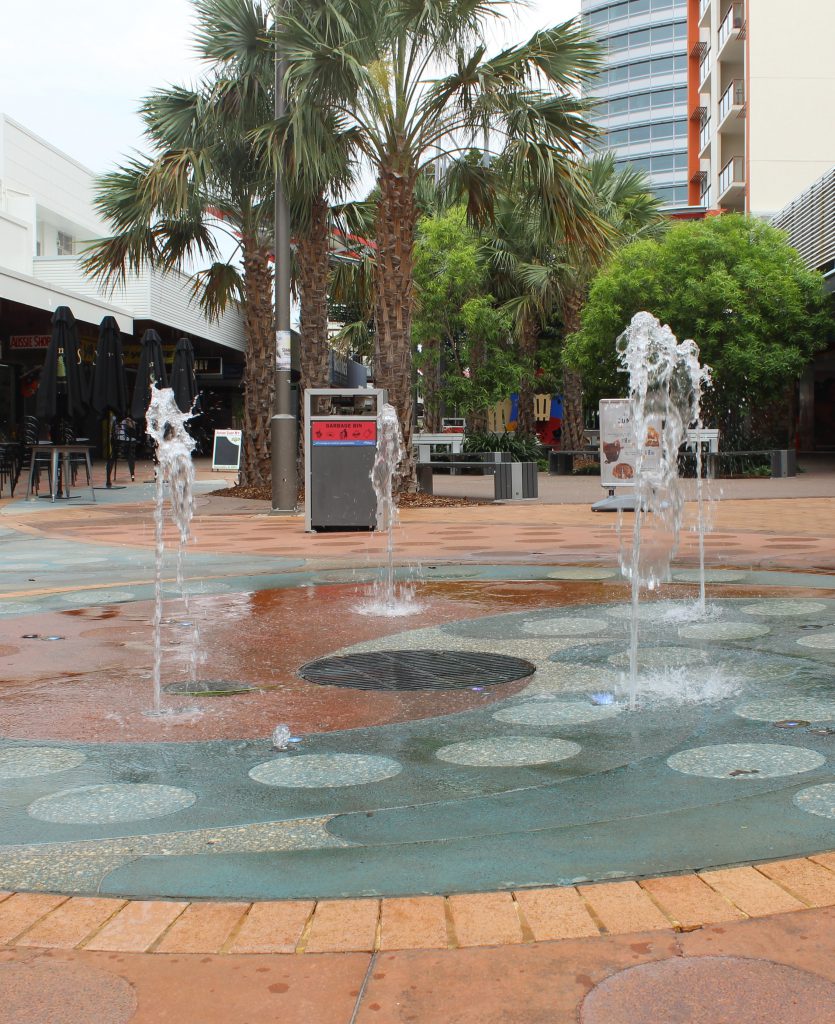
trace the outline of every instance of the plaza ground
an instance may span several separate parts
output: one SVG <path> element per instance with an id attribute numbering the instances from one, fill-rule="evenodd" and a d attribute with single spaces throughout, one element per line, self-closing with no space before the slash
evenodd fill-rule
<path id="1" fill-rule="evenodd" d="M 565 667 L 609 674 L 622 639 L 613 609 L 627 589 L 618 575 L 615 518 L 589 512 L 600 491 L 593 478 L 542 478 L 540 502 L 404 510 L 396 555 L 424 610 L 403 620 L 356 615 L 385 553 L 382 538 L 366 534 L 305 535 L 300 518 L 271 518 L 263 505 L 207 495 L 219 480 L 200 466 L 195 533 L 184 571 L 208 656 L 207 678 L 244 680 L 258 691 L 220 699 L 209 714 L 162 730 L 141 713 L 147 702 L 153 531 L 148 482 L 98 494 L 99 504 L 0 501 L 1 755 L 32 748 L 66 752 L 83 759 L 57 782 L 47 773 L 0 783 L 5 832 L 0 853 L 0 1022 L 193 1021 L 425 1022 L 429 1024 L 609 1024 L 660 1021 L 822 1021 L 835 1014 L 835 866 L 830 817 L 802 812 L 797 795 L 830 785 L 833 737 L 773 733 L 819 758 L 810 774 L 759 782 L 756 801 L 724 797 L 725 781 L 675 775 L 665 767 L 670 737 L 757 738 L 774 725 L 729 714 L 708 722 L 688 711 L 672 723 L 648 713 L 632 748 L 604 723 L 560 728 L 595 761 L 566 779 L 560 767 L 452 764 L 453 775 L 420 753 L 427 741 L 480 743 L 502 716 L 531 704 L 560 710 Z M 826 634 L 835 591 L 835 477 L 824 463 L 793 479 L 726 481 L 707 546 L 711 596 L 731 620 L 768 624 L 744 659 L 779 673 L 802 639 Z M 374 653 L 433 645 L 530 659 L 537 674 L 485 687 L 398 692 L 314 687 L 296 677 L 300 664 L 332 654 Z M 275 787 L 225 788 L 226 776 L 268 763 L 270 728 L 282 719 L 302 735 L 304 751 L 398 760 L 401 774 L 350 788 L 280 791 L 293 836 L 268 819 Z M 114 782 L 188 784 L 201 798 L 171 825 L 73 825 L 24 813 L 69 785 Z M 169 561 L 165 683 L 175 681 L 185 665 Z M 831 652 L 805 645 L 798 681 L 817 697 L 834 670 Z M 696 535 L 685 533 L 666 599 L 692 597 Z M 586 858 L 552 886 L 541 876 L 555 844 L 574 834 L 564 856 Z M 583 808 L 617 793 L 646 795 L 646 807 L 600 810 L 600 825 L 583 817 Z M 437 477 L 436 492 L 482 497 L 483 478 Z M 430 836 L 420 815 L 436 786 L 448 786 L 449 812 L 432 816 Z M 582 647 L 567 634 L 605 620 L 612 632 Z M 704 649 L 730 664 L 740 649 L 717 638 Z M 797 620 L 757 612 L 773 600 L 803 612 Z M 649 625 L 647 636 L 663 650 L 673 625 Z M 627 788 L 642 750 L 653 753 L 635 790 Z M 554 793 L 578 792 L 568 819 Z"/>

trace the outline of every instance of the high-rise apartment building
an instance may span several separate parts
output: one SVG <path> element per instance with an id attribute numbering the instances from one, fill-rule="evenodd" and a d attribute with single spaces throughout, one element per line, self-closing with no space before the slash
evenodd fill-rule
<path id="1" fill-rule="evenodd" d="M 600 100 L 593 118 L 603 132 L 599 145 L 614 152 L 618 166 L 629 164 L 647 171 L 654 191 L 668 207 L 686 207 L 690 193 L 688 148 L 689 114 L 688 77 L 687 0 L 608 0 L 582 0 L 581 11 L 584 22 L 600 41 L 605 53 L 605 68 L 594 84 L 594 96 Z"/>
<path id="2" fill-rule="evenodd" d="M 835 134 L 831 125 L 835 104 L 835 62 L 831 53 L 835 34 L 835 3 L 831 0 L 804 0 L 792 6 L 781 0 L 687 0 L 690 116 L 689 149 L 690 203 L 721 211 L 742 211 L 763 217 L 774 214 L 810 185 L 835 163 Z"/>

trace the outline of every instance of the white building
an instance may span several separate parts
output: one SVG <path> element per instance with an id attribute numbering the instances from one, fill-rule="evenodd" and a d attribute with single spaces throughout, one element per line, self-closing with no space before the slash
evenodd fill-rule
<path id="1" fill-rule="evenodd" d="M 8 117 L 0 113 L 0 433 L 13 433 L 33 403 L 26 395 L 26 375 L 42 364 L 53 310 L 60 305 L 70 306 L 77 321 L 85 359 L 94 351 L 100 321 L 108 314 L 115 317 L 122 331 L 128 370 L 137 357 L 139 340 L 146 327 L 157 328 L 169 353 L 182 334 L 191 337 L 203 376 L 199 386 L 217 392 L 219 405 L 228 407 L 220 419 L 232 419 L 241 377 L 245 342 L 242 316 L 231 309 L 217 323 L 209 323 L 192 300 L 186 274 L 162 274 L 149 269 L 129 276 L 124 286 L 110 292 L 84 275 L 80 262 L 85 243 L 110 233 L 93 207 L 94 173 Z"/>
<path id="2" fill-rule="evenodd" d="M 762 217 L 774 215 L 825 173 L 835 161 L 835 137 L 832 130 L 832 113 L 835 108 L 835 63 L 831 54 L 835 30 L 835 4 L 830 0 L 806 0 L 793 6 L 779 0 L 688 0 L 691 109 L 692 131 L 690 141 L 691 202 L 719 211 L 741 211 Z"/>

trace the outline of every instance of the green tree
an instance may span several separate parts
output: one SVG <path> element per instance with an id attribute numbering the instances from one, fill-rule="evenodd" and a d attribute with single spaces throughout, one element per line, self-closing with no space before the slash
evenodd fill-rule
<path id="1" fill-rule="evenodd" d="M 595 398 L 623 395 L 625 382 L 616 365 L 615 342 L 636 312 L 647 310 L 669 326 L 680 339 L 693 338 L 700 347 L 702 361 L 713 368 L 715 387 L 707 393 L 708 417 L 729 437 L 738 433 L 745 410 L 781 399 L 814 353 L 823 346 L 833 323 L 823 293 L 821 275 L 808 270 L 782 233 L 763 222 L 740 215 L 730 215 L 674 224 L 660 241 L 640 241 L 622 248 L 595 280 L 581 318 L 582 328 L 567 341 L 565 360 L 580 370 Z"/>
<path id="2" fill-rule="evenodd" d="M 486 268 L 480 256 L 481 242 L 474 230 L 467 225 L 465 207 L 459 206 L 419 221 L 415 251 L 415 310 L 412 334 L 417 364 L 422 374 L 425 428 L 432 433 L 440 429 L 440 409 L 442 400 L 456 406 L 467 419 L 472 430 L 486 430 L 486 408 L 506 395 L 512 386 L 504 390 L 513 377 L 506 364 L 516 365 L 511 343 L 511 319 L 496 308 L 495 299 L 489 294 Z"/>
<path id="3" fill-rule="evenodd" d="M 501 0 L 322 0 L 329 12 L 324 31 L 316 31 L 290 11 L 281 16 L 280 30 L 293 86 L 310 104 L 333 104 L 356 134 L 358 146 L 377 177 L 375 288 L 375 382 L 386 388 L 400 416 L 407 452 L 412 430 L 413 385 L 411 327 L 414 295 L 413 250 L 418 210 L 415 193 L 419 175 L 443 153 L 460 154 L 463 141 L 487 136 L 498 140 L 517 179 L 547 183 L 552 212 L 581 236 L 589 225 L 574 217 L 567 188 L 571 160 L 593 133 L 577 90 L 598 67 L 598 49 L 578 23 L 570 23 L 540 32 L 525 44 L 509 48 L 491 59 L 486 58 L 485 27 L 501 13 Z M 404 486 L 414 486 L 414 468 L 410 453 L 402 470 Z M 316 161 L 319 154 L 310 146 L 305 159 Z"/>

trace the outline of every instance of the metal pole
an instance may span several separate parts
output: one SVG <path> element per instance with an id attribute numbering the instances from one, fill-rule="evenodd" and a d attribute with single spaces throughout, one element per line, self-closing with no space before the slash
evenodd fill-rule
<path id="1" fill-rule="evenodd" d="M 274 267 L 276 346 L 275 391 L 273 414 L 271 418 L 271 466 L 272 512 L 288 514 L 295 511 L 298 490 L 296 460 L 296 419 L 292 411 L 291 367 L 290 282 L 290 244 L 289 213 L 282 183 L 281 167 L 276 170 L 275 187 L 275 260 Z M 276 18 L 275 87 L 275 117 L 280 118 L 286 113 L 286 98 L 284 88 L 286 61 L 281 57 L 278 42 L 278 18 Z M 276 16 L 280 0 L 276 0 Z"/>

